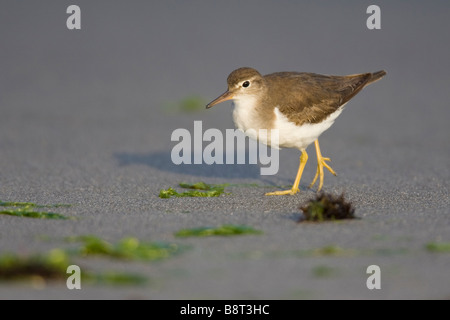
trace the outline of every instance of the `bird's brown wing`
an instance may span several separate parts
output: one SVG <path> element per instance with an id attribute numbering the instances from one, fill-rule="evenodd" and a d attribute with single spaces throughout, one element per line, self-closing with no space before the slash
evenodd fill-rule
<path id="1" fill-rule="evenodd" d="M 367 84 L 378 79 L 373 78 L 373 74 L 369 73 L 343 76 L 333 76 L 308 73 L 281 72 L 272 74 L 265 76 L 265 80 L 269 83 L 270 90 L 277 90 L 270 93 L 269 97 L 276 97 L 282 95 L 283 104 L 278 106 L 279 110 L 291 121 L 299 125 L 306 123 L 319 123 L 357 94 Z M 275 101 L 269 104 L 274 105 Z"/>

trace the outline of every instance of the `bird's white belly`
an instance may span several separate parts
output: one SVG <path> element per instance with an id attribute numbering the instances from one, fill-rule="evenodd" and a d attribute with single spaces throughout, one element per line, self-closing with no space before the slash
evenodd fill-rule
<path id="1" fill-rule="evenodd" d="M 271 123 L 265 123 L 255 110 L 257 101 L 249 97 L 244 99 L 234 100 L 233 120 L 237 128 L 243 131 L 247 136 L 275 148 L 296 148 L 300 150 L 304 149 L 313 142 L 325 131 L 331 126 L 342 111 L 345 105 L 343 105 L 336 111 L 321 122 L 314 124 L 305 124 L 298 126 L 281 113 L 277 106 L 274 110 L 275 120 Z M 274 129 L 278 130 L 278 143 L 272 140 L 272 136 L 275 140 L 276 135 L 271 134 L 270 129 Z M 269 131 L 260 131 L 260 129 L 266 129 Z"/>
<path id="2" fill-rule="evenodd" d="M 334 123 L 335 119 L 339 116 L 343 109 L 344 105 L 321 122 L 313 124 L 304 124 L 300 126 L 295 125 L 295 123 L 291 122 L 287 117 L 280 112 L 278 108 L 275 108 L 275 113 L 276 119 L 274 123 L 274 128 L 279 130 L 279 147 L 296 148 L 300 150 L 304 149 L 313 142 Z"/>

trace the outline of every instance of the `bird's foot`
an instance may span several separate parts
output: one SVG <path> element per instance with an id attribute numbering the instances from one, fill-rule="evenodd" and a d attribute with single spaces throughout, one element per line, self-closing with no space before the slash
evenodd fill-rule
<path id="1" fill-rule="evenodd" d="M 293 195 L 299 192 L 299 188 L 291 188 L 293 189 L 279 191 L 271 192 L 269 192 L 265 194 L 266 196 L 279 195 Z"/>
<path id="2" fill-rule="evenodd" d="M 287 190 L 271 192 L 264 194 L 269 196 L 274 195 L 288 195 L 286 194 L 293 195 L 294 195 L 301 190 L 299 190 L 299 185 L 304 168 L 308 159 L 308 156 L 305 150 L 303 148 L 300 158 L 300 162 L 298 171 L 293 185 L 291 189 Z"/>
<path id="3" fill-rule="evenodd" d="M 332 174 L 336 176 L 336 174 L 334 170 L 325 162 L 327 161 L 331 161 L 331 159 L 330 158 L 326 158 L 318 155 L 318 164 L 316 174 L 312 182 L 309 186 L 309 188 L 312 188 L 315 183 L 316 182 L 318 177 L 320 178 L 319 181 L 319 186 L 317 190 L 318 193 L 321 189 L 323 185 L 324 175 L 323 167 L 327 168 Z"/>

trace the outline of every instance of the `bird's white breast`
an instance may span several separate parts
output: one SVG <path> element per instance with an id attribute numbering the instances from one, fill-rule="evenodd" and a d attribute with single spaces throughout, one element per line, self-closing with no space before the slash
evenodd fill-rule
<path id="1" fill-rule="evenodd" d="M 235 100 L 233 100 L 234 111 L 233 109 L 233 119 L 236 127 L 241 130 L 245 132 L 250 137 L 258 141 L 258 129 L 263 128 L 259 120 L 257 111 L 255 110 L 257 103 L 257 99 L 250 96 L 246 96 Z"/>
<path id="2" fill-rule="evenodd" d="M 258 129 L 257 124 L 255 120 L 255 109 L 258 101 L 254 98 L 249 96 L 245 96 L 245 97 L 233 100 L 234 111 L 233 109 L 233 119 L 235 124 L 238 129 L 245 131 L 249 129 Z"/>

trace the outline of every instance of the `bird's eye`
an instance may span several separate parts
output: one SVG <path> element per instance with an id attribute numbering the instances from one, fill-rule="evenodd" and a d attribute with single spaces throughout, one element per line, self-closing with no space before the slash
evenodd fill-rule
<path id="1" fill-rule="evenodd" d="M 249 81 L 244 81 L 242 85 L 244 88 L 245 88 L 249 87 L 250 83 Z"/>

